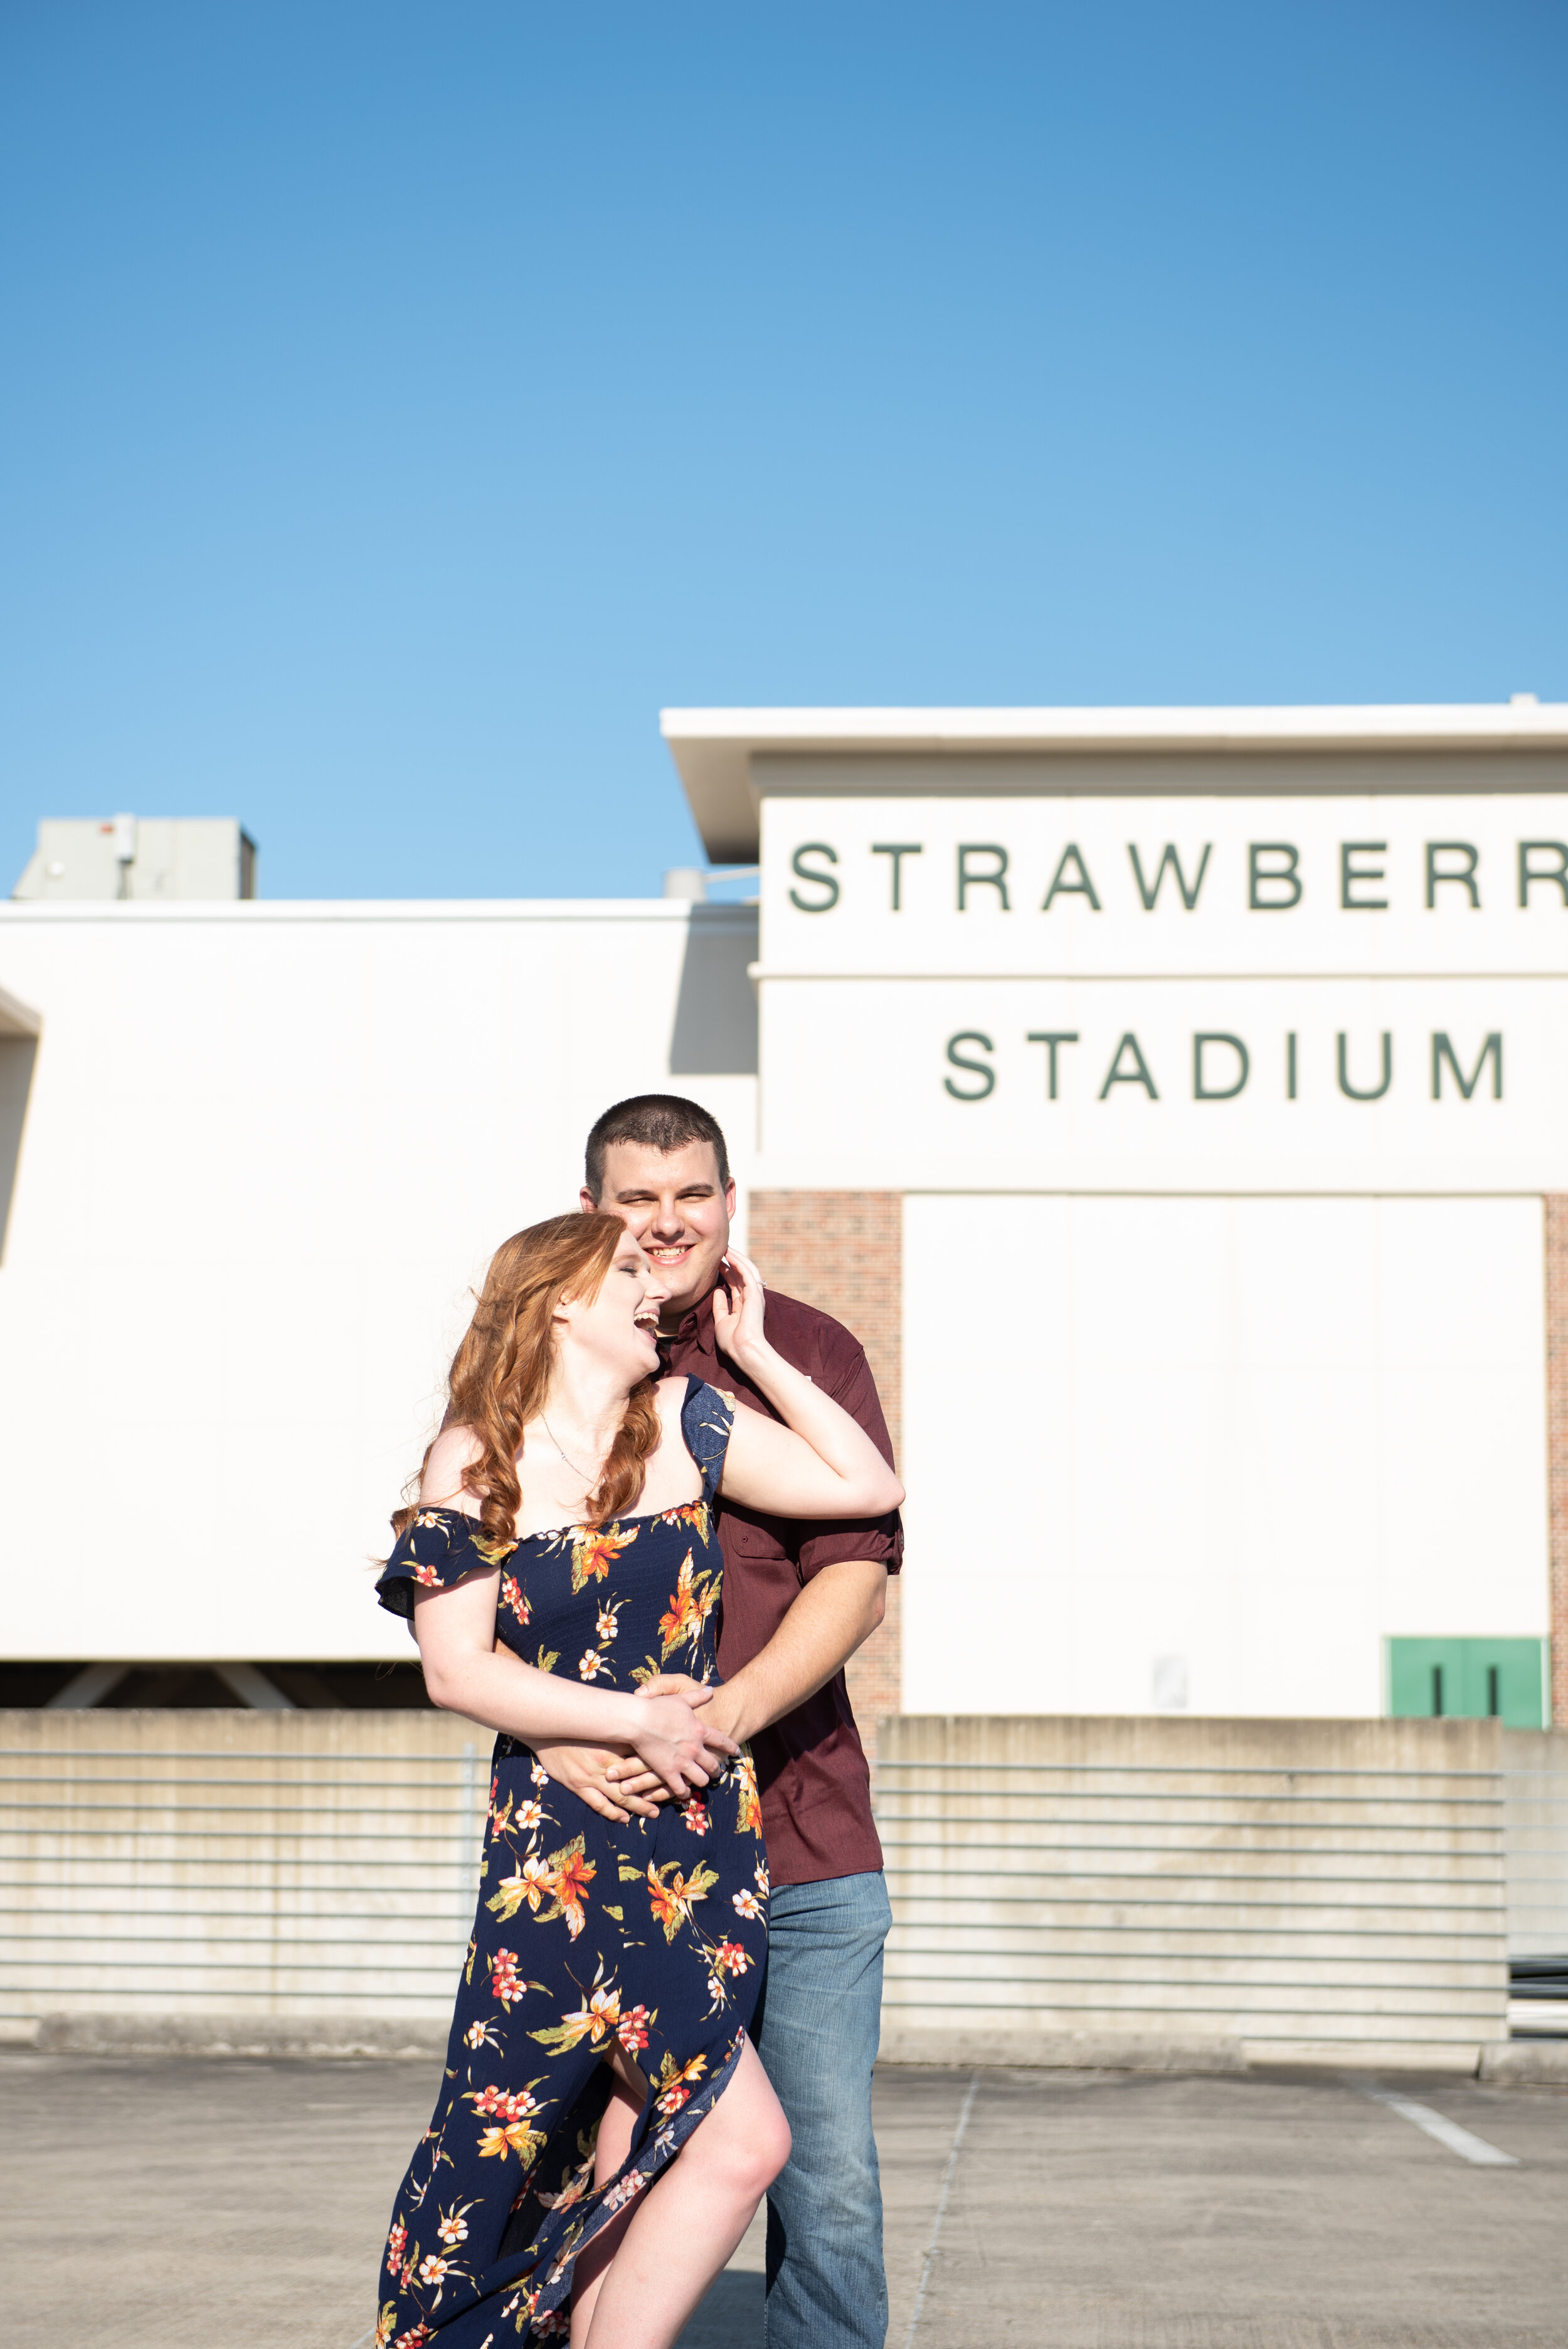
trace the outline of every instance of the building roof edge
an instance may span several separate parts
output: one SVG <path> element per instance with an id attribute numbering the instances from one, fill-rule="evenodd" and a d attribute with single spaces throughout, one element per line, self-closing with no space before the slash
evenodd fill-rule
<path id="1" fill-rule="evenodd" d="M 1307 752 L 1316 750 L 1397 752 L 1518 751 L 1568 749 L 1568 706 L 1519 694 L 1506 703 L 1148 707 L 665 709 L 659 720 L 708 854 L 716 863 L 750 861 L 758 853 L 759 798 L 751 763 L 758 754 L 802 752 L 854 757 L 880 753 L 1013 755 Z"/>

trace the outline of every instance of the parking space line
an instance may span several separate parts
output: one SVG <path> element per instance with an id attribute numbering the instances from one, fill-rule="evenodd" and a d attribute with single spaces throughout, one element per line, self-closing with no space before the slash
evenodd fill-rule
<path id="1" fill-rule="evenodd" d="M 1358 2080 L 1353 2084 L 1362 2095 L 1387 2106 L 1460 2157 L 1477 2166 L 1521 2166 L 1516 2158 L 1424 2104 L 1375 2085 Z"/>
<path id="2" fill-rule="evenodd" d="M 977 2070 L 972 2074 L 952 2144 L 921 2276 L 903 2349 L 913 2348 L 926 2292 L 933 2260 L 935 2254 L 959 2154 L 977 2091 L 979 2075 Z"/>

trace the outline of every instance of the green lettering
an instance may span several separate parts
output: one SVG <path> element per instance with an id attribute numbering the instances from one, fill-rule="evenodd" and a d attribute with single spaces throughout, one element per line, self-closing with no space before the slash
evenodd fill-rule
<path id="1" fill-rule="evenodd" d="M 1087 896 L 1092 908 L 1097 911 L 1101 910 L 1100 903 L 1078 847 L 1070 843 L 1064 850 L 1043 903 L 1041 911 L 1049 911 L 1056 895 L 1062 894 L 1078 894 Z M 1065 877 L 1070 861 L 1079 877 L 1070 881 Z"/>
<path id="2" fill-rule="evenodd" d="M 1338 1033 L 1336 1040 L 1338 1088 L 1346 1097 L 1359 1102 L 1371 1102 L 1382 1098 L 1389 1090 L 1392 1073 L 1391 1035 L 1384 1030 L 1381 1039 L 1382 1071 L 1380 1083 L 1372 1091 L 1361 1091 L 1350 1083 L 1347 1071 L 1347 1038 L 1344 1032 Z"/>
<path id="3" fill-rule="evenodd" d="M 1487 1035 L 1470 1076 L 1467 1081 L 1448 1034 L 1439 1031 L 1431 1038 L 1431 1096 L 1434 1101 L 1441 1098 L 1442 1071 L 1445 1064 L 1452 1074 L 1464 1101 L 1472 1099 L 1487 1061 L 1491 1062 L 1492 1097 L 1499 1102 L 1502 1097 L 1502 1039 L 1500 1031 Z"/>
<path id="4" fill-rule="evenodd" d="M 840 885 L 833 874 L 808 867 L 801 860 L 811 855 L 823 857 L 834 864 L 838 862 L 836 850 L 828 843 L 819 842 L 805 843 L 797 847 L 791 860 L 791 869 L 798 877 L 826 891 L 826 895 L 820 901 L 808 901 L 792 886 L 789 893 L 789 901 L 798 910 L 816 914 L 831 910 L 840 902 Z"/>
<path id="5" fill-rule="evenodd" d="M 1101 1102 L 1105 1101 L 1114 1085 L 1126 1083 L 1141 1084 L 1151 1101 L 1160 1099 L 1156 1086 L 1141 1053 L 1135 1035 L 1130 1031 L 1121 1037 L 1099 1097 Z M 1123 1058 L 1130 1050 L 1132 1058 L 1132 1067 L 1125 1070 L 1120 1067 Z"/>
<path id="6" fill-rule="evenodd" d="M 1472 844 L 1460 842 L 1435 842 L 1426 843 L 1426 907 L 1431 910 L 1435 905 L 1435 893 L 1438 886 L 1445 883 L 1465 886 L 1470 906 L 1480 910 L 1480 899 L 1476 875 L 1479 861 L 1479 850 Z M 1464 860 L 1461 869 L 1455 871 L 1439 871 L 1437 859 L 1445 855 L 1457 856 Z"/>
<path id="7" fill-rule="evenodd" d="M 1250 1058 L 1244 1042 L 1234 1035 L 1222 1032 L 1205 1032 L 1193 1035 L 1193 1099 L 1204 1101 L 1223 1101 L 1236 1098 L 1245 1087 L 1250 1072 Z M 1236 1056 L 1234 1081 L 1227 1086 L 1211 1088 L 1206 1081 L 1205 1050 L 1211 1046 L 1224 1046 Z"/>
<path id="8" fill-rule="evenodd" d="M 1290 910 L 1301 902 L 1304 888 L 1298 873 L 1299 851 L 1291 843 L 1249 843 L 1249 910 Z M 1265 896 L 1259 893 L 1267 885 L 1286 888 L 1292 893 L 1286 896 Z M 1262 861 L 1265 857 L 1284 860 L 1276 866 L 1265 866 Z"/>
<path id="9" fill-rule="evenodd" d="M 995 1048 L 991 1039 L 980 1031 L 959 1031 L 947 1040 L 946 1059 L 952 1066 L 979 1078 L 982 1081 L 976 1090 L 963 1090 L 950 1078 L 944 1078 L 944 1089 L 956 1101 L 970 1102 L 983 1101 L 994 1092 L 995 1085 L 995 1071 L 990 1063 L 965 1057 L 959 1050 L 959 1046 L 973 1045 L 990 1054 Z"/>
<path id="10" fill-rule="evenodd" d="M 957 848 L 957 908 L 961 913 L 966 910 L 966 896 L 969 887 L 986 886 L 995 888 L 999 895 L 1002 910 L 1011 910 L 1005 877 L 1008 868 L 1008 854 L 1006 849 L 995 843 L 964 843 Z M 986 856 L 996 860 L 991 872 L 970 870 L 969 860 L 972 856 Z"/>
<path id="11" fill-rule="evenodd" d="M 1167 869 L 1171 871 L 1185 910 L 1195 910 L 1213 843 L 1204 844 L 1193 883 L 1189 891 L 1175 845 L 1169 843 L 1165 845 L 1151 885 L 1146 883 L 1138 850 L 1135 844 L 1128 843 L 1128 851 L 1140 896 L 1145 911 L 1154 910 Z"/>
<path id="12" fill-rule="evenodd" d="M 923 843 L 872 843 L 871 854 L 891 857 L 891 910 L 895 913 L 902 910 L 901 886 L 902 877 L 902 860 L 906 856 L 923 854 Z"/>

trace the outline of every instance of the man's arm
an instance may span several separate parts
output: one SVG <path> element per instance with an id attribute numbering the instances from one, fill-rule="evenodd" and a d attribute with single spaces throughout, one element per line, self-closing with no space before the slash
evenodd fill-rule
<path id="1" fill-rule="evenodd" d="M 885 1616 L 887 1568 L 882 1560 L 849 1559 L 827 1563 L 800 1588 L 768 1644 L 720 1688 L 707 1688 L 675 1674 L 645 1682 L 641 1695 L 676 1694 L 702 1708 L 701 1721 L 724 1735 L 744 1742 L 788 1714 L 832 1680 L 881 1623 Z M 565 1741 L 533 1741 L 545 1770 L 604 1816 L 619 1824 L 630 1812 L 653 1816 L 669 1791 L 635 1754 Z"/>
<path id="2" fill-rule="evenodd" d="M 841 1560 L 826 1565 L 800 1589 L 770 1640 L 729 1682 L 709 1692 L 682 1676 L 662 1676 L 643 1685 L 640 1695 L 677 1694 L 690 1701 L 707 1694 L 702 1720 L 738 1741 L 747 1741 L 800 1705 L 835 1676 L 882 1622 L 885 1614 L 887 1570 L 882 1560 Z M 668 1797 L 657 1778 L 634 1755 L 607 1764 L 603 1777 L 619 1794 L 656 1803 Z"/>
<path id="3" fill-rule="evenodd" d="M 827 1564 L 800 1589 L 768 1645 L 712 1695 L 702 1717 L 738 1739 L 748 1739 L 797 1708 L 834 1678 L 885 1618 L 887 1570 L 882 1560 L 853 1559 Z M 743 1723 L 739 1730 L 729 1726 L 730 1716 Z"/>

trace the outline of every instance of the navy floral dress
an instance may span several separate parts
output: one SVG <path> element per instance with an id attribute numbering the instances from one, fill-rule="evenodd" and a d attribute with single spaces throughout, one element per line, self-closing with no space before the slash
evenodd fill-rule
<path id="1" fill-rule="evenodd" d="M 397 2197 L 378 2295 L 376 2349 L 486 2349 L 568 2333 L 573 2260 L 590 2240 L 660 2174 L 732 2079 L 760 1985 L 766 1952 L 768 1881 L 754 1764 L 744 1751 L 696 1798 L 615 1825 L 551 1780 L 530 1747 L 504 1733 L 496 1741 L 479 1899 L 436 2109 Z M 383 1605 L 411 1617 L 415 1593 L 500 1567 L 497 1636 L 530 1663 L 599 1688 L 626 1690 L 665 1671 L 714 1682 L 722 1563 L 712 1507 L 733 1419 L 733 1400 L 694 1380 L 681 1410 L 682 1434 L 702 1472 L 702 1499 L 668 1511 L 492 1543 L 471 1516 L 424 1508 L 397 1542 L 377 1587 Z M 605 2054 L 618 2044 L 651 2085 L 624 2165 L 603 2189 L 593 2185 L 596 2133 L 612 2085 Z"/>

